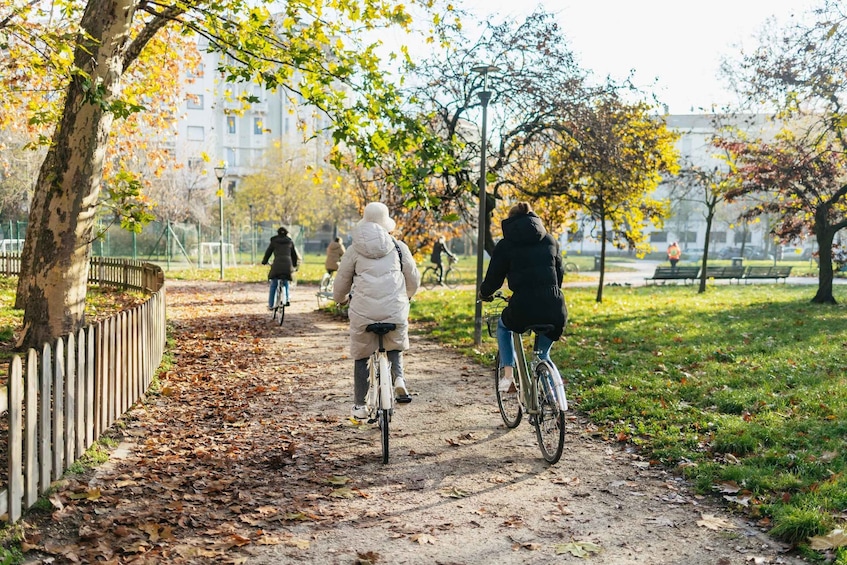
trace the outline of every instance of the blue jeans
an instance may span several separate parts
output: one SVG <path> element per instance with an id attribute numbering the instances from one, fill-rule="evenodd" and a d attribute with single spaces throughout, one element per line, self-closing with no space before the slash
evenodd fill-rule
<path id="1" fill-rule="evenodd" d="M 283 302 L 288 304 L 289 300 L 289 281 L 280 279 L 269 279 L 270 283 L 269 303 L 268 304 L 271 309 L 274 305 L 274 300 L 276 291 L 279 284 L 282 283 L 284 290 L 284 298 Z"/>
<path id="2" fill-rule="evenodd" d="M 515 350 L 512 338 L 512 333 L 503 323 L 502 318 L 498 321 L 497 332 L 497 337 L 500 356 L 500 367 L 509 366 L 515 366 Z M 549 354 L 553 343 L 546 335 L 538 335 L 538 348 L 540 351 L 540 358 L 550 360 Z"/>

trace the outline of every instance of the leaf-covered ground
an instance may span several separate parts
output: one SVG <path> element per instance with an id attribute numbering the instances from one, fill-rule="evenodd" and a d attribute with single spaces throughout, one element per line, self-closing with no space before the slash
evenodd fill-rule
<path id="1" fill-rule="evenodd" d="M 332 564 L 373 563 L 512 563 L 695 564 L 800 563 L 753 526 L 724 513 L 709 500 L 695 497 L 681 479 L 615 444 L 602 443 L 579 415 L 571 415 L 565 455 L 551 468 L 540 458 L 532 429 L 526 422 L 510 432 L 503 426 L 497 411 L 489 371 L 417 335 L 405 359 L 414 402 L 400 407 L 392 423 L 390 464 L 381 464 L 378 428 L 349 421 L 353 362 L 348 358 L 346 321 L 316 310 L 315 289 L 297 287 L 283 327 L 275 325 L 266 309 L 265 283 L 168 283 L 168 313 L 175 337 L 173 367 L 162 378 L 162 392 L 134 408 L 116 429 L 122 441 L 109 462 L 93 471 L 62 481 L 50 498 L 51 508 L 25 517 L 28 563 L 309 563 Z"/>

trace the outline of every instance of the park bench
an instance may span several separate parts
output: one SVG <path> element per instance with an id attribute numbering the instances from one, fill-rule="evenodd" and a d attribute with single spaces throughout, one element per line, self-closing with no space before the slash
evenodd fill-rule
<path id="1" fill-rule="evenodd" d="M 650 285 L 650 281 L 662 281 L 673 280 L 682 281 L 687 284 L 692 283 L 696 279 L 699 272 L 699 267 L 671 267 L 657 266 L 652 277 L 645 278 L 646 284 Z"/>
<path id="2" fill-rule="evenodd" d="M 730 280 L 735 279 L 740 283 L 741 278 L 743 278 L 745 274 L 745 268 L 742 266 L 706 266 L 706 278 L 719 279 L 726 279 Z"/>
<path id="3" fill-rule="evenodd" d="M 790 274 L 792 267 L 790 266 L 773 266 L 769 267 L 757 266 L 751 266 L 746 268 L 744 275 L 745 283 L 755 279 L 773 279 L 777 280 L 782 279 L 784 283 L 786 279 Z"/>

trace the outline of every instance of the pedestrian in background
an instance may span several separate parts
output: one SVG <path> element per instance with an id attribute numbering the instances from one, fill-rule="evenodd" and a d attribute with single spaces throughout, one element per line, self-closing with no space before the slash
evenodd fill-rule
<path id="1" fill-rule="evenodd" d="M 325 263 L 326 272 L 331 275 L 337 271 L 339 267 L 339 263 L 346 250 L 341 237 L 335 237 L 333 241 L 328 245 Z"/>
<path id="2" fill-rule="evenodd" d="M 681 257 L 682 253 L 681 249 L 677 242 L 673 242 L 667 249 L 667 256 L 669 261 L 672 268 L 675 268 Z"/>

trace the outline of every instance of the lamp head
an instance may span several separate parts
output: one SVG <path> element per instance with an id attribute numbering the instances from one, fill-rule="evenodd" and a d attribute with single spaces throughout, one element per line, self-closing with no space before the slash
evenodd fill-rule
<path id="1" fill-rule="evenodd" d="M 214 172 L 216 177 L 219 181 L 223 179 L 225 177 L 227 168 L 224 164 L 224 166 L 219 166 L 214 168 Z"/>

